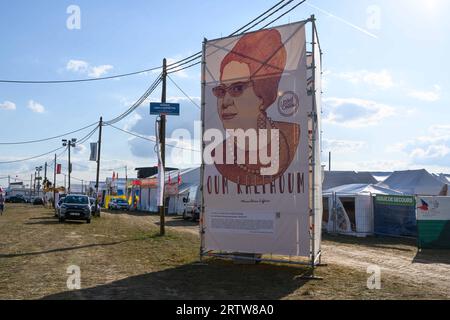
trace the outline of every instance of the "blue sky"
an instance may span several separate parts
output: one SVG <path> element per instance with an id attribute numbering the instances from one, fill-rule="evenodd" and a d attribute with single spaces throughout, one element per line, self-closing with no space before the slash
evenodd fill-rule
<path id="1" fill-rule="evenodd" d="M 333 153 L 333 170 L 392 170 L 426 168 L 433 172 L 450 172 L 450 114 L 448 110 L 450 81 L 446 71 L 450 69 L 448 60 L 450 23 L 450 3 L 445 0 L 398 0 L 394 1 L 311 0 L 280 20 L 279 25 L 316 15 L 324 57 L 323 162 L 327 164 L 329 150 Z M 0 79 L 71 79 L 130 72 L 160 65 L 162 58 L 180 59 L 199 51 L 204 37 L 211 39 L 227 35 L 242 26 L 276 2 L 263 0 L 241 1 L 143 1 L 0 1 Z M 116 80 L 74 84 L 42 85 L 0 84 L 0 142 L 15 141 L 44 138 L 80 128 L 98 120 L 101 115 L 109 120 L 127 109 L 151 84 L 157 75 L 150 73 Z M 104 169 L 156 165 L 152 143 L 128 136 L 112 128 L 105 127 L 103 151 Z M 194 121 L 200 119 L 200 111 L 169 81 L 168 90 L 169 100 L 181 102 L 181 116 L 169 118 L 168 135 L 176 128 L 186 128 L 192 131 Z M 42 143 L 22 146 L 0 146 L 0 162 L 24 158 L 49 151 L 60 146 L 60 139 Z M 146 104 L 134 114 L 116 125 L 143 135 L 154 136 L 154 121 Z M 200 69 L 196 67 L 171 76 L 198 104 L 200 93 Z M 0 179 L 8 175 L 28 179 L 35 166 L 42 164 L 51 157 L 18 164 L 0 164 Z M 88 151 L 80 147 L 74 154 L 74 177 L 87 180 L 93 179 L 95 164 L 87 161 Z M 70 30 L 66 27 L 67 7 L 77 5 L 81 10 L 81 30 Z M 159 88 L 152 96 L 152 100 L 159 100 Z M 102 178 L 113 174 L 103 170 Z M 124 169 L 119 169 L 120 176 L 124 177 Z M 67 156 L 60 160 L 65 166 Z M 73 136 L 81 137 L 87 131 Z"/>

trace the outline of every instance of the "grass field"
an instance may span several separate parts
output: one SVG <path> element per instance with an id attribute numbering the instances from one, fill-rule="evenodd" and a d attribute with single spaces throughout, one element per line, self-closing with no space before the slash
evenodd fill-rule
<path id="1" fill-rule="evenodd" d="M 176 219 L 168 219 L 168 234 L 164 238 L 158 235 L 159 228 L 155 223 L 155 216 L 104 213 L 101 218 L 93 219 L 91 224 L 76 222 L 58 223 L 50 209 L 25 205 L 10 205 L 0 220 L 0 299 L 255 299 L 259 300 L 272 299 L 430 299 L 449 298 L 449 293 L 434 290 L 422 282 L 408 281 L 392 272 L 382 276 L 382 290 L 369 290 L 366 285 L 368 276 L 363 265 L 341 263 L 332 252 L 344 246 L 360 246 L 341 239 L 326 239 L 323 244 L 330 257 L 328 266 L 317 269 L 317 275 L 323 277 L 323 281 L 305 281 L 300 278 L 308 269 L 286 265 L 263 264 L 253 265 L 239 265 L 228 262 L 208 259 L 206 264 L 198 264 L 199 240 L 195 232 L 195 225 Z M 72 291 L 67 288 L 67 267 L 77 265 L 81 270 L 81 290 Z M 393 250 L 394 254 L 398 254 L 398 249 L 413 250 L 409 244 L 401 244 L 397 249 L 378 248 L 377 250 Z"/>

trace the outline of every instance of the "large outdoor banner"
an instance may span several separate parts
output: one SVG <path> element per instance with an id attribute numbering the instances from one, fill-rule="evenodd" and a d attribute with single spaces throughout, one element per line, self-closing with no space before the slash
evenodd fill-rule
<path id="1" fill-rule="evenodd" d="M 311 178 L 310 174 L 311 156 L 309 127 L 309 115 L 312 110 L 312 95 L 308 93 L 305 24 L 301 22 L 284 26 L 206 42 L 205 46 L 204 89 L 204 171 L 203 178 L 205 211 L 203 218 L 204 235 L 203 250 L 248 253 L 268 253 L 309 257 L 311 248 L 311 232 L 314 222 L 310 220 L 311 198 Z M 320 237 L 320 216 L 317 228 Z M 316 187 L 319 193 L 319 175 Z M 317 162 L 320 169 L 320 153 Z"/>
<path id="2" fill-rule="evenodd" d="M 417 222 L 419 237 L 419 248 L 440 249 L 450 249 L 450 197 L 419 197 L 416 198 Z"/>
<path id="3" fill-rule="evenodd" d="M 411 196 L 381 195 L 376 195 L 374 203 L 374 232 L 378 235 L 417 237 L 417 225 L 415 213 L 416 211 L 416 205 L 415 198 Z"/>

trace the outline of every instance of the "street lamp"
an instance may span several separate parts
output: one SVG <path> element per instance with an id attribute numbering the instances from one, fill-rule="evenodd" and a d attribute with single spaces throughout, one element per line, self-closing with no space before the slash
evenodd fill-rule
<path id="1" fill-rule="evenodd" d="M 73 138 L 69 140 L 65 139 L 62 140 L 62 144 L 64 147 L 68 147 L 68 186 L 67 193 L 70 194 L 71 184 L 70 175 L 72 171 L 71 158 L 70 159 L 71 153 L 70 154 L 71 147 L 76 147 L 76 143 L 77 139 L 75 138 Z"/>
<path id="2" fill-rule="evenodd" d="M 37 183 L 37 187 L 38 195 L 39 197 L 40 187 L 40 172 L 41 172 L 43 168 L 42 166 L 38 166 L 35 168 L 37 173 L 37 178 L 35 174 L 35 180 L 39 181 Z"/>

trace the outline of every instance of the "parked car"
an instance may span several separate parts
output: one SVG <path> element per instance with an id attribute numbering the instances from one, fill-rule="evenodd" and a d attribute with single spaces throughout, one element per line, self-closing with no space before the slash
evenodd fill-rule
<path id="1" fill-rule="evenodd" d="M 34 205 L 44 205 L 44 199 L 40 197 L 36 197 L 35 199 L 34 197 L 33 204 Z"/>
<path id="2" fill-rule="evenodd" d="M 101 212 L 101 210 L 100 203 L 98 203 L 96 207 L 96 204 L 95 206 L 96 200 L 95 198 L 89 198 L 89 199 L 91 203 L 91 212 L 93 216 L 100 216 Z"/>
<path id="3" fill-rule="evenodd" d="M 123 199 L 118 198 L 114 198 L 112 199 L 111 199 L 108 206 L 110 210 L 124 210 L 128 211 L 129 209 L 129 205 L 127 201 Z"/>
<path id="4" fill-rule="evenodd" d="M 91 222 L 91 204 L 88 196 L 82 195 L 68 195 L 64 200 L 60 207 L 59 214 L 59 221 L 63 222 L 66 220 L 86 220 L 87 224 Z"/>
<path id="5" fill-rule="evenodd" d="M 10 203 L 27 203 L 27 202 L 23 196 L 17 195 L 18 196 L 14 196 L 8 197 L 6 200 L 5 198 L 5 202 Z"/>
<path id="6" fill-rule="evenodd" d="M 200 186 L 193 186 L 189 189 L 189 193 L 187 197 L 183 198 L 183 202 L 185 203 L 185 207 L 183 213 L 183 219 L 187 220 L 191 218 L 194 222 L 195 221 L 199 220 L 200 216 L 201 206 L 201 193 L 199 187 Z"/>

